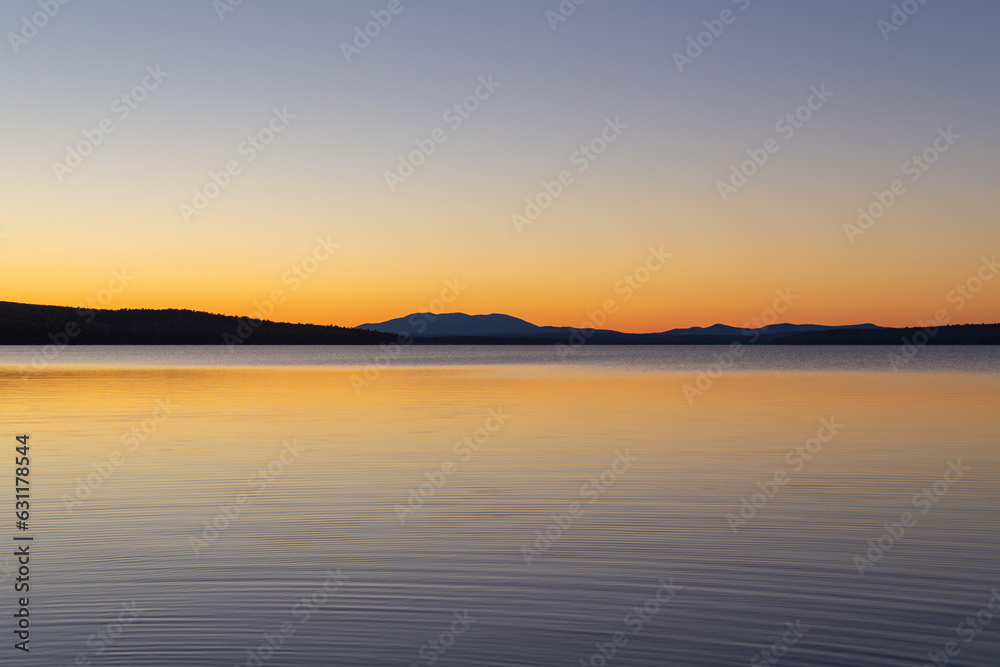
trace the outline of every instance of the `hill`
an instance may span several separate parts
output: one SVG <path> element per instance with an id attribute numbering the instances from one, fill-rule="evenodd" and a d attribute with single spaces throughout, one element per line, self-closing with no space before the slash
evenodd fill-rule
<path id="1" fill-rule="evenodd" d="M 509 336 L 532 335 L 538 332 L 541 328 L 524 320 L 503 314 L 471 315 L 460 313 L 414 313 L 405 317 L 398 318 L 379 323 L 363 324 L 357 328 L 368 330 L 397 334 L 432 336 Z"/>
<path id="2" fill-rule="evenodd" d="M 777 324 L 761 329 L 747 330 L 721 324 L 655 333 L 634 334 L 602 329 L 541 326 L 504 314 L 477 315 L 416 313 L 407 317 L 351 328 L 255 320 L 189 310 L 167 309 L 97 310 L 0 302 L 0 345 L 242 345 L 375 345 L 398 342 L 403 334 L 411 336 L 414 344 L 445 345 L 544 345 L 548 344 L 645 345 L 727 345 L 735 342 L 760 345 L 902 345 L 905 339 L 920 345 L 1000 345 L 1000 324 L 940 326 L 932 335 L 920 328 L 882 328 L 872 324 L 840 326 Z"/>
<path id="3" fill-rule="evenodd" d="M 902 345 L 906 341 L 920 345 L 1000 345 L 1000 324 L 972 324 L 944 326 L 929 330 L 924 328 L 884 328 L 873 330 L 845 329 L 826 331 L 799 333 L 777 338 L 774 343 L 785 345 Z"/>
<path id="4" fill-rule="evenodd" d="M 212 345 L 227 344 L 268 345 L 319 345 L 378 344 L 395 340 L 395 336 L 374 332 L 340 327 L 253 320 L 195 311 L 170 309 L 162 310 L 139 309 L 97 310 L 0 302 L 0 345 L 46 345 L 51 344 L 100 345 Z"/>

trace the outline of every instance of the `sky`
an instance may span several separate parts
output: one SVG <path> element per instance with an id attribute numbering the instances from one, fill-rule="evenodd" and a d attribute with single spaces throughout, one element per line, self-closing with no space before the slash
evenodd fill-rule
<path id="1" fill-rule="evenodd" d="M 0 300 L 72 306 L 88 303 L 110 308 L 185 308 L 287 321 L 352 326 L 423 312 L 507 313 L 543 325 L 578 326 L 602 317 L 606 328 L 636 332 L 725 323 L 741 326 L 780 306 L 781 322 L 910 326 L 946 315 L 948 323 L 997 322 L 1000 301 L 997 175 L 1000 161 L 999 5 L 991 0 L 697 0 L 365 0 L 330 2 L 318 0 L 6 0 L 0 7 L 0 83 Z"/>

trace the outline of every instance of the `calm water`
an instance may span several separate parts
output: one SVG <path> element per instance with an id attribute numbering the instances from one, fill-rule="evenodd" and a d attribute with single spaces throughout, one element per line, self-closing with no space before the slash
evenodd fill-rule
<path id="1" fill-rule="evenodd" d="M 0 348 L 0 433 L 13 454 L 15 433 L 30 433 L 32 465 L 31 662 L 7 646 L 0 650 L 0 664 L 93 665 L 620 665 L 923 665 L 954 640 L 957 665 L 996 667 L 1000 658 L 1000 623 L 986 607 L 1000 585 L 1000 354 L 996 348 L 926 348 L 893 373 L 886 348 L 752 348 L 725 369 L 716 348 L 584 348 L 561 360 L 551 348 L 406 348 L 387 365 L 379 348 L 175 348 L 66 348 L 43 364 L 37 348 Z M 13 608 L 11 557 L 0 558 L 4 610 Z M 959 625 L 982 610 L 978 626 Z"/>

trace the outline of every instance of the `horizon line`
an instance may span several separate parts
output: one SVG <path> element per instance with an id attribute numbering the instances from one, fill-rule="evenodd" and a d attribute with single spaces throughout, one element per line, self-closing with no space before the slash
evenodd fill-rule
<path id="1" fill-rule="evenodd" d="M 783 325 L 800 326 L 814 326 L 848 328 L 872 326 L 884 329 L 898 329 L 919 328 L 925 325 L 918 323 L 906 326 L 886 326 L 868 322 L 860 322 L 845 324 L 818 324 L 814 322 L 798 322 L 784 321 L 753 327 L 738 326 L 718 321 L 708 325 L 690 325 L 650 331 L 636 332 L 621 331 L 614 329 L 568 325 L 538 324 L 510 314 L 497 312 L 487 313 L 443 312 L 417 311 L 378 322 L 367 322 L 352 326 L 340 324 L 318 324 L 314 322 L 294 322 L 269 319 L 269 314 L 260 313 L 264 317 L 256 317 L 253 311 L 246 315 L 236 315 L 189 308 L 172 307 L 162 308 L 136 307 L 110 308 L 95 308 L 19 302 L 0 299 L 0 304 L 7 304 L 45 308 L 64 308 L 82 311 L 98 311 L 115 312 L 134 310 L 161 311 L 185 311 L 241 319 L 248 319 L 283 324 L 338 327 L 348 329 L 360 329 L 366 326 L 372 326 L 395 320 L 405 320 L 420 315 L 438 317 L 449 315 L 462 315 L 468 317 L 501 316 L 520 320 L 531 326 L 583 330 L 609 331 L 630 335 L 650 335 L 690 329 L 708 329 L 713 327 L 724 326 L 739 330 L 755 331 Z M 940 326 L 969 326 L 995 324 L 990 322 L 975 322 L 952 323 L 931 323 Z"/>

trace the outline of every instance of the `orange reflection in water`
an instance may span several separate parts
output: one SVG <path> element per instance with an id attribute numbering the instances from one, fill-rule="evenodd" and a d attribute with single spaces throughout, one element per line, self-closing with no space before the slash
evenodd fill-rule
<path id="1" fill-rule="evenodd" d="M 694 381 L 690 373 L 627 373 L 594 369 L 571 371 L 542 366 L 399 368 L 383 370 L 375 381 L 356 392 L 352 382 L 360 370 L 341 368 L 270 368 L 54 369 L 31 376 L 26 384 L 4 379 L 7 431 L 28 431 L 49 442 L 47 453 L 67 466 L 84 464 L 96 456 L 140 439 L 146 461 L 154 461 L 159 473 L 170 467 L 184 468 L 193 456 L 204 466 L 232 466 L 244 461 L 268 460 L 286 439 L 297 438 L 310 446 L 309 459 L 317 462 L 380 461 L 384 466 L 427 465 L 451 453 L 454 443 L 481 427 L 492 410 L 501 410 L 507 419 L 488 447 L 491 470 L 497 474 L 549 468 L 562 474 L 602 463 L 620 446 L 640 446 L 645 457 L 680 471 L 703 467 L 705 459 L 758 461 L 814 436 L 823 417 L 843 424 L 831 457 L 898 458 L 898 449 L 911 449 L 909 456 L 937 455 L 943 441 L 988 454 L 996 447 L 983 434 L 998 433 L 998 419 L 991 407 L 1000 385 L 1000 378 L 989 375 L 838 373 L 725 374 L 690 405 L 681 389 Z"/>

